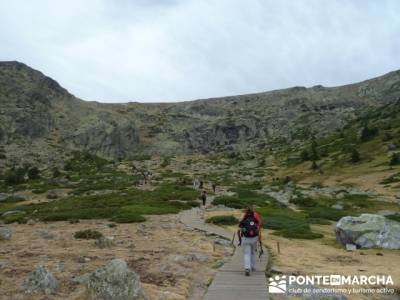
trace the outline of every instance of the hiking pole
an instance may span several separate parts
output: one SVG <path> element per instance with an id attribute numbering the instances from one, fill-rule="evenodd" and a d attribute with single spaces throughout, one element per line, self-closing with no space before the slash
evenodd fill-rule
<path id="1" fill-rule="evenodd" d="M 260 250 L 259 255 L 259 259 L 261 262 L 261 258 L 264 253 L 264 250 L 263 249 L 261 240 L 259 240 Z"/>
<path id="2" fill-rule="evenodd" d="M 233 233 L 233 238 L 232 236 L 231 244 L 234 245 L 235 235 L 235 233 Z"/>

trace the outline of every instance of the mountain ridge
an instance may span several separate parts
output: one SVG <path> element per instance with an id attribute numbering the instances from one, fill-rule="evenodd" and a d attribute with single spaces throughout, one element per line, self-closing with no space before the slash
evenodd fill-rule
<path id="1" fill-rule="evenodd" d="M 400 99 L 400 70 L 393 71 L 382 76 L 360 82 L 337 87 L 314 86 L 309 88 L 299 87 L 242 95 L 194 100 L 174 103 L 103 103 L 95 101 L 85 101 L 74 96 L 52 79 L 20 62 L 0 62 L 0 143 L 9 160 L 15 163 L 22 160 L 33 161 L 56 161 L 62 159 L 69 152 L 76 150 L 89 152 L 105 157 L 116 159 L 122 159 L 142 153 L 155 154 L 164 156 L 199 153 L 203 154 L 230 151 L 261 151 L 266 148 L 275 148 L 285 144 L 299 144 L 313 136 L 324 136 L 343 127 L 363 110 L 381 106 Z"/>

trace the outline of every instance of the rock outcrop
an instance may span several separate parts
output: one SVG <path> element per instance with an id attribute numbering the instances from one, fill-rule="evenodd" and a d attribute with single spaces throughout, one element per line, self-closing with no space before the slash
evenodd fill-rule
<path id="1" fill-rule="evenodd" d="M 29 274 L 28 278 L 25 279 L 22 286 L 28 293 L 37 292 L 43 292 L 46 294 L 55 294 L 58 289 L 58 283 L 56 279 L 50 271 L 43 266 L 38 266 L 34 271 Z"/>
<path id="2" fill-rule="evenodd" d="M 12 232 L 9 228 L 5 227 L 1 226 L 3 227 L 0 227 L 0 241 L 3 240 L 10 240 L 12 236 Z"/>
<path id="3" fill-rule="evenodd" d="M 360 110 L 369 107 L 382 107 L 400 98 L 400 71 L 391 72 L 383 76 L 362 82 L 341 87 L 329 88 L 322 87 L 314 88 L 298 87 L 261 93 L 184 102 L 179 103 L 147 104 L 136 103 L 118 104 L 103 104 L 95 102 L 85 102 L 71 95 L 56 82 L 37 71 L 19 62 L 0 62 L 0 145 L 4 145 L 4 151 L 8 161 L 19 163 L 21 158 L 28 162 L 39 157 L 43 162 L 56 161 L 73 150 L 89 151 L 90 153 L 109 158 L 125 158 L 142 152 L 166 155 L 175 154 L 207 153 L 221 151 L 235 151 L 271 148 L 287 143 L 296 144 L 308 139 L 311 135 L 324 136 L 341 128 L 356 117 Z"/>
<path id="4" fill-rule="evenodd" d="M 94 300 L 148 300 L 147 296 L 143 293 L 139 275 L 129 269 L 125 261 L 120 259 L 115 259 L 105 266 L 106 267 L 101 268 L 90 274 L 87 284 L 88 289 L 89 299 Z"/>
<path id="5" fill-rule="evenodd" d="M 346 216 L 340 219 L 336 225 L 336 235 L 337 241 L 344 245 L 349 244 L 353 244 L 357 246 L 357 248 L 375 248 L 400 249 L 400 223 L 395 221 L 390 220 L 381 215 L 367 214 L 363 214 L 359 217 Z"/>

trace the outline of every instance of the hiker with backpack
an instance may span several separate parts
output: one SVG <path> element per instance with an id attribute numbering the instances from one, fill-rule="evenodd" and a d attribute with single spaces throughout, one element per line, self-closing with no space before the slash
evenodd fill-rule
<path id="1" fill-rule="evenodd" d="M 254 210 L 252 206 L 249 206 L 246 211 L 241 220 L 239 224 L 239 229 L 237 233 L 239 240 L 239 246 L 243 244 L 244 261 L 245 275 L 250 276 L 251 271 L 255 271 L 256 253 L 257 243 L 261 244 L 260 245 L 260 251 L 262 251 L 261 234 L 261 219 L 259 215 Z"/>
<path id="2" fill-rule="evenodd" d="M 201 194 L 202 204 L 203 202 L 203 207 L 207 206 L 206 205 L 207 195 L 207 193 L 204 189 Z"/>

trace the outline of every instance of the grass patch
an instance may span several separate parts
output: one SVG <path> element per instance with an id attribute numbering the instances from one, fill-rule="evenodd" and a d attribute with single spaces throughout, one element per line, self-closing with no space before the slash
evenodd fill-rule
<path id="1" fill-rule="evenodd" d="M 257 209 L 257 211 L 262 217 L 263 223 L 263 227 L 269 229 L 275 230 L 275 235 L 279 235 L 287 238 L 304 239 L 315 239 L 324 237 L 322 234 L 312 232 L 310 225 L 310 220 L 305 212 L 297 212 L 287 208 L 281 208 L 267 207 L 263 208 Z"/>
<path id="2" fill-rule="evenodd" d="M 395 173 L 397 174 L 394 174 L 384 179 L 379 183 L 381 184 L 388 184 L 393 183 L 400 182 L 400 173 Z"/>
<path id="3" fill-rule="evenodd" d="M 74 237 L 76 239 L 99 239 L 103 237 L 103 234 L 96 230 L 88 229 L 86 230 L 84 230 L 75 232 Z"/>
<path id="4" fill-rule="evenodd" d="M 139 215 L 135 213 L 125 212 L 123 212 L 111 218 L 111 221 L 118 223 L 137 223 L 146 221 L 146 218 L 141 215 Z"/>
<path id="5" fill-rule="evenodd" d="M 198 192 L 190 188 L 171 185 L 161 185 L 153 191 L 146 191 L 135 189 L 125 190 L 122 192 L 114 192 L 102 195 L 71 196 L 61 201 L 57 201 L 25 205 L 1 206 L 0 212 L 15 209 L 23 211 L 27 217 L 33 217 L 45 221 L 61 221 L 75 219 L 110 219 L 118 217 L 117 219 L 124 222 L 142 220 L 140 215 L 151 214 L 164 214 L 177 213 L 184 209 L 188 209 L 198 204 L 194 201 L 198 196 Z M 138 215 L 138 217 L 133 216 Z"/>
<path id="6" fill-rule="evenodd" d="M 217 216 L 211 217 L 206 220 L 206 223 L 210 223 L 220 225 L 235 225 L 239 222 L 237 218 L 232 215 L 224 215 L 222 216 Z"/>
<path id="7" fill-rule="evenodd" d="M 400 214 L 397 214 L 393 215 L 389 215 L 385 217 L 389 219 L 391 220 L 395 220 L 394 221 L 400 222 Z"/>

